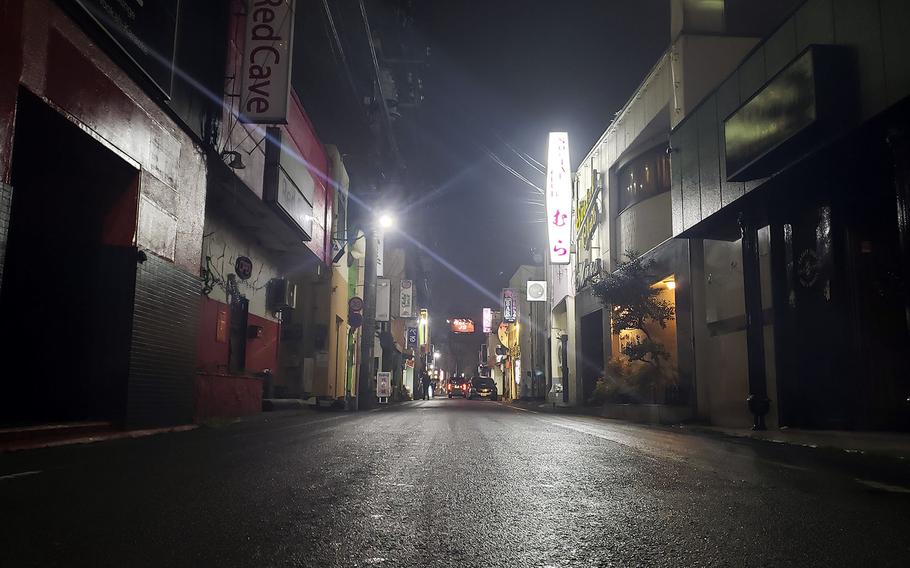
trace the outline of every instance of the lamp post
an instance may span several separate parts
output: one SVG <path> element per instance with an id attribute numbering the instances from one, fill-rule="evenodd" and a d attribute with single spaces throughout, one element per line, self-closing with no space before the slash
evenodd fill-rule
<path id="1" fill-rule="evenodd" d="M 355 410 L 366 410 L 374 407 L 376 400 L 375 379 L 377 369 L 374 369 L 374 347 L 376 328 L 375 314 L 376 310 L 376 286 L 379 237 L 383 236 L 383 230 L 391 228 L 394 224 L 394 220 L 388 213 L 381 213 L 371 224 L 365 246 L 364 287 L 363 297 L 364 303 L 361 342 L 361 354 L 358 381 L 358 394 L 355 404 Z"/>

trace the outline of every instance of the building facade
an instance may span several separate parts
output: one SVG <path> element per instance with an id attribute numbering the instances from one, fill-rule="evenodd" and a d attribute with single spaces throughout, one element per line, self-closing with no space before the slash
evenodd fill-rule
<path id="1" fill-rule="evenodd" d="M 126 13 L 101 1 L 6 0 L 0 3 L 0 275 L 0 316 L 6 324 L 1 342 L 8 353 L 42 353 L 40 360 L 12 356 L 3 375 L 2 420 L 8 423 L 54 421 L 99 420 L 128 428 L 189 422 L 193 415 L 196 337 L 199 321 L 199 256 L 203 240 L 209 141 L 220 116 L 220 103 L 204 93 L 220 91 L 228 9 L 222 2 L 156 2 Z M 119 18 L 134 18 L 138 35 L 128 35 Z M 151 49 L 143 51 L 135 38 Z"/>
<path id="2" fill-rule="evenodd" d="M 685 418 L 696 406 L 691 314 L 691 295 L 688 242 L 673 239 L 670 133 L 739 62 L 798 2 L 776 1 L 757 6 L 739 2 L 704 3 L 675 0 L 670 2 L 671 16 L 670 45 L 595 144 L 580 161 L 574 177 L 573 248 L 570 266 L 550 266 L 549 277 L 553 305 L 550 374 L 556 378 L 568 377 L 562 387 L 562 399 L 569 404 L 590 404 L 599 380 L 610 372 L 630 375 L 640 371 L 624 354 L 624 349 L 642 338 L 641 330 L 614 330 L 610 313 L 593 294 L 593 285 L 634 257 L 646 264 L 660 299 L 672 306 L 676 315 L 665 326 L 649 325 L 646 334 L 663 346 L 667 358 L 659 365 L 660 379 L 653 390 L 633 396 L 634 402 L 681 407 L 671 413 L 674 419 Z"/>
<path id="3" fill-rule="evenodd" d="M 761 425 L 837 429 L 906 429 L 910 427 L 907 298 L 907 135 L 910 66 L 905 57 L 910 11 L 902 2 L 813 0 L 804 3 L 759 45 L 672 133 L 673 183 L 671 194 L 674 237 L 690 240 L 693 293 L 692 313 L 696 354 L 695 374 L 700 415 L 714 423 L 735 426 Z"/>

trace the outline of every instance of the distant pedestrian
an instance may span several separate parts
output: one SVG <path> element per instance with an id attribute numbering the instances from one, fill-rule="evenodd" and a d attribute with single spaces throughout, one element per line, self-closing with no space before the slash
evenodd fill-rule
<path id="1" fill-rule="evenodd" d="M 429 396 L 431 383 L 431 380 L 428 374 L 424 371 L 422 374 L 421 380 L 423 391 L 423 400 L 429 400 Z"/>

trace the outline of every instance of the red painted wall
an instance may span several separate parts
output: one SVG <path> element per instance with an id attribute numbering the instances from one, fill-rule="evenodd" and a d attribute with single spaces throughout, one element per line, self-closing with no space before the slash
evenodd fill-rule
<path id="1" fill-rule="evenodd" d="M 246 350 L 246 371 L 253 373 L 257 373 L 269 368 L 273 374 L 277 373 L 278 357 L 279 324 L 249 313 L 248 320 L 248 326 L 262 326 L 262 337 L 248 339 Z"/>
<path id="2" fill-rule="evenodd" d="M 195 379 L 195 404 L 194 421 L 199 422 L 212 418 L 236 417 L 260 413 L 262 406 L 262 380 L 252 378 L 198 374 Z"/>
<path id="3" fill-rule="evenodd" d="M 201 373 L 228 375 L 229 347 L 226 334 L 230 328 L 230 306 L 207 297 L 202 297 L 200 329 L 198 341 L 197 368 Z M 258 373 L 266 369 L 276 372 L 278 361 L 278 352 L 280 329 L 280 324 L 249 313 L 247 326 L 260 326 L 263 330 L 261 337 L 248 339 L 246 345 L 246 372 L 251 373 Z M 223 319 L 223 326 L 225 330 L 224 341 L 220 341 L 218 335 L 219 313 Z"/>
<path id="4" fill-rule="evenodd" d="M 197 422 L 216 417 L 236 417 L 261 412 L 263 383 L 262 379 L 228 374 L 229 352 L 230 308 L 227 304 L 202 296 L 197 356 L 197 374 L 195 378 L 195 418 Z M 278 360 L 278 346 L 280 327 L 278 323 L 250 314 L 248 318 L 248 326 L 262 326 L 263 332 L 261 337 L 248 339 L 246 343 L 246 372 L 257 373 L 265 369 L 277 370 Z"/>
<path id="5" fill-rule="evenodd" d="M 204 296 L 201 299 L 201 315 L 198 339 L 197 360 L 197 370 L 207 373 L 220 374 L 227 374 L 229 357 L 229 344 L 227 340 L 230 322 L 230 310 L 228 305 Z M 224 328 L 223 341 L 219 341 L 218 334 L 218 318 L 220 312 L 222 315 Z"/>
<path id="6" fill-rule="evenodd" d="M 327 153 L 318 138 L 314 128 L 296 94 L 292 92 L 292 103 L 289 108 L 288 123 L 284 129 L 299 153 L 308 164 L 314 184 L 313 214 L 314 218 L 312 240 L 306 244 L 324 264 L 330 264 L 331 254 L 331 232 L 333 193 Z"/>

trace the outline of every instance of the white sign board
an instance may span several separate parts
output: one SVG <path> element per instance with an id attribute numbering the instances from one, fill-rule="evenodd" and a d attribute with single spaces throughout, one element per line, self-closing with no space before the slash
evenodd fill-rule
<path id="1" fill-rule="evenodd" d="M 411 318 L 417 316 L 414 312 L 413 295 L 414 288 L 412 280 L 400 280 L 399 307 L 399 317 L 404 318 Z"/>
<path id="2" fill-rule="evenodd" d="M 262 124 L 286 124 L 289 99 L 291 62 L 295 0 L 252 0 L 248 9 L 245 33 L 240 102 L 240 120 L 245 123 Z"/>
<path id="3" fill-rule="evenodd" d="M 483 308 L 482 317 L 482 328 L 484 333 L 488 334 L 492 332 L 492 308 Z"/>
<path id="4" fill-rule="evenodd" d="M 388 322 L 390 319 L 391 281 L 386 278 L 378 277 L 376 283 L 376 306 L 375 321 Z"/>
<path id="5" fill-rule="evenodd" d="M 377 377 L 376 392 L 378 398 L 389 398 L 391 395 L 391 372 L 378 372 Z"/>
<path id="6" fill-rule="evenodd" d="M 548 236 L 550 255 L 550 263 L 555 264 L 568 264 L 570 260 L 570 248 L 572 225 L 572 191 L 568 139 L 567 132 L 551 132 L 549 136 L 547 169 L 546 198 Z"/>
<path id="7" fill-rule="evenodd" d="M 502 303 L 503 313 L 502 311 L 503 322 L 512 323 L 516 321 L 518 316 L 517 311 L 517 300 L 515 292 L 513 289 L 502 289 Z"/>
<path id="8" fill-rule="evenodd" d="M 530 279 L 527 283 L 527 300 L 530 302 L 543 302 L 547 301 L 547 281 L 531 281 Z"/>
<path id="9" fill-rule="evenodd" d="M 380 277 L 384 275 L 384 234 L 380 231 L 375 234 L 376 260 L 376 275 Z"/>

